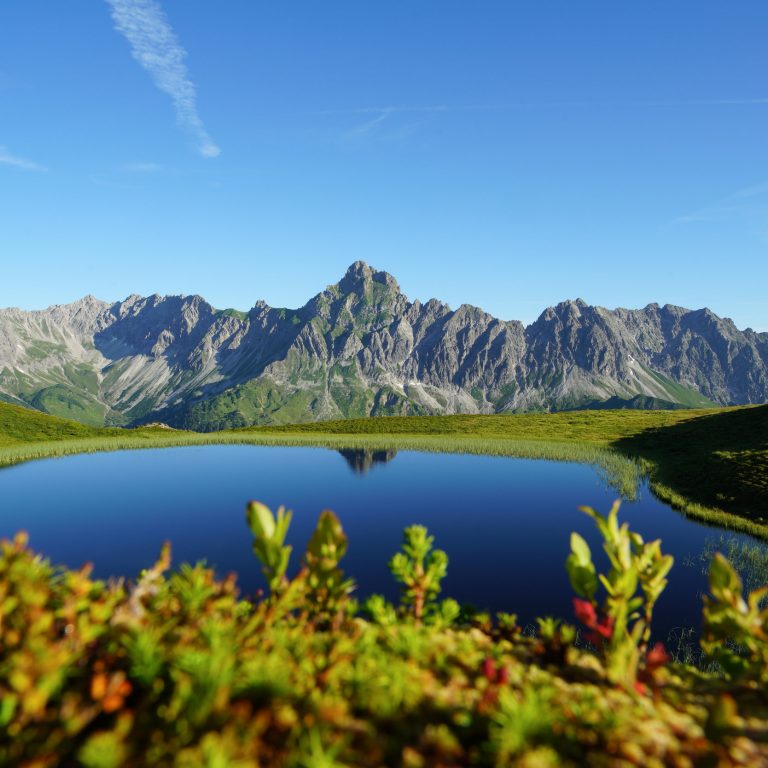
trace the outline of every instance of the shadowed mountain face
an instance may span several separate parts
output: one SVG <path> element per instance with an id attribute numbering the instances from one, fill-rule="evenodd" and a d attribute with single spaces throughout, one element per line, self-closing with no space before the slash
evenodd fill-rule
<path id="1" fill-rule="evenodd" d="M 91 297 L 42 311 L 0 310 L 0 399 L 94 424 L 135 424 L 152 421 L 201 430 L 368 415 L 466 413 L 572 408 L 611 398 L 636 404 L 664 401 L 686 405 L 757 403 L 768 400 L 768 334 L 738 330 L 730 319 L 719 318 L 707 309 L 695 311 L 653 304 L 639 310 L 610 310 L 571 300 L 548 309 L 527 328 L 517 321 L 503 321 L 467 304 L 455 310 L 436 300 L 409 302 L 392 276 L 356 261 L 337 284 L 331 285 L 298 310 L 272 308 L 259 301 L 248 313 L 215 309 L 200 297 L 132 297 L 111 305 Z"/>

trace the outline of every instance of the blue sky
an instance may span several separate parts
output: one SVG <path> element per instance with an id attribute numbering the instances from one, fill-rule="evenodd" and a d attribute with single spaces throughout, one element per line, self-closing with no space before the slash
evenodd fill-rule
<path id="1" fill-rule="evenodd" d="M 216 306 L 248 309 L 260 297 L 275 306 L 299 306 L 359 258 L 394 274 L 409 297 L 475 304 L 503 318 L 532 321 L 545 306 L 576 296 L 603 306 L 639 307 L 653 301 L 710 308 L 743 326 L 768 331 L 768 47 L 768 4 L 761 1 L 536 2 L 379 1 L 125 0 L 3 0 L 0 20 L 0 306 L 43 307 L 91 293 L 110 301 L 135 293 L 200 293 Z"/>

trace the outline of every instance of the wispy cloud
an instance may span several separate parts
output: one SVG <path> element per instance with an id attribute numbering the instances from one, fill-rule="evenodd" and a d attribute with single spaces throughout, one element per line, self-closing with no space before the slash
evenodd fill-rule
<path id="1" fill-rule="evenodd" d="M 354 139 L 362 137 L 374 130 L 389 118 L 392 112 L 385 109 L 371 119 L 348 131 L 344 135 L 344 139 Z M 375 114 L 373 112 L 364 114 Z"/>
<path id="2" fill-rule="evenodd" d="M 762 218 L 765 211 L 766 196 L 768 198 L 768 180 L 737 189 L 719 200 L 690 213 L 677 217 L 674 223 L 681 224 L 689 224 L 699 222 L 706 222 L 721 221 L 738 217 L 743 217 L 758 212 Z"/>
<path id="3" fill-rule="evenodd" d="M 314 111 L 310 114 L 321 116 L 373 116 L 361 124 L 344 133 L 343 139 L 358 139 L 372 132 L 384 123 L 397 116 L 484 112 L 507 112 L 525 110 L 568 108 L 585 109 L 596 108 L 684 108 L 748 106 L 768 106 L 768 98 L 730 99 L 715 99 L 685 100 L 553 100 L 509 102 L 504 103 L 400 105 L 395 104 L 386 106 L 361 106 Z"/>
<path id="4" fill-rule="evenodd" d="M 360 115 L 373 114 L 381 116 L 388 116 L 396 114 L 422 113 L 485 112 L 525 109 L 564 107 L 700 107 L 735 106 L 761 106 L 768 105 L 768 98 L 722 99 L 676 100 L 550 100 L 479 104 L 437 104 L 415 105 L 363 106 L 337 109 L 321 110 L 313 113 L 319 115 Z"/>
<path id="5" fill-rule="evenodd" d="M 179 124 L 192 134 L 195 140 L 197 150 L 201 156 L 208 158 L 218 157 L 220 149 L 208 134 L 198 113 L 196 88 L 189 78 L 185 62 L 186 52 L 179 42 L 160 5 L 156 0 L 105 0 L 110 6 L 115 27 L 129 42 L 133 57 L 150 75 L 155 85 L 172 98 Z"/>
<path id="6" fill-rule="evenodd" d="M 509 109 L 519 105 L 510 104 L 506 105 L 501 104 L 497 105 L 486 104 L 488 105 L 401 105 L 356 107 L 337 109 L 322 110 L 312 113 L 318 115 L 376 115 L 380 118 L 385 118 L 391 115 L 398 114 L 450 112 L 487 111 Z"/>
<path id="7" fill-rule="evenodd" d="M 28 171 L 47 171 L 46 167 L 40 164 L 15 155 L 9 152 L 4 146 L 0 145 L 0 164 L 4 164 Z"/>

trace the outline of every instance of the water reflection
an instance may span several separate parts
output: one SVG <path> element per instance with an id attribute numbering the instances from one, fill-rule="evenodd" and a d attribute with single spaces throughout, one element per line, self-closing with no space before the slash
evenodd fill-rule
<path id="1" fill-rule="evenodd" d="M 338 452 L 345 460 L 352 471 L 356 474 L 362 475 L 367 473 L 376 465 L 383 465 L 393 460 L 397 454 L 397 450 L 381 450 L 357 449 L 340 449 Z"/>

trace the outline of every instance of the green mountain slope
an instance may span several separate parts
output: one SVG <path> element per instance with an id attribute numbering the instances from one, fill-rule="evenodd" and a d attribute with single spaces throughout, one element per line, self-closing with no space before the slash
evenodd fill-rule
<path id="1" fill-rule="evenodd" d="M 60 418 L 23 407 L 5 403 L 0 403 L 0 446 L 24 443 L 95 437 L 106 434 L 119 433 L 121 430 L 109 430 L 94 428 L 73 420 Z"/>

